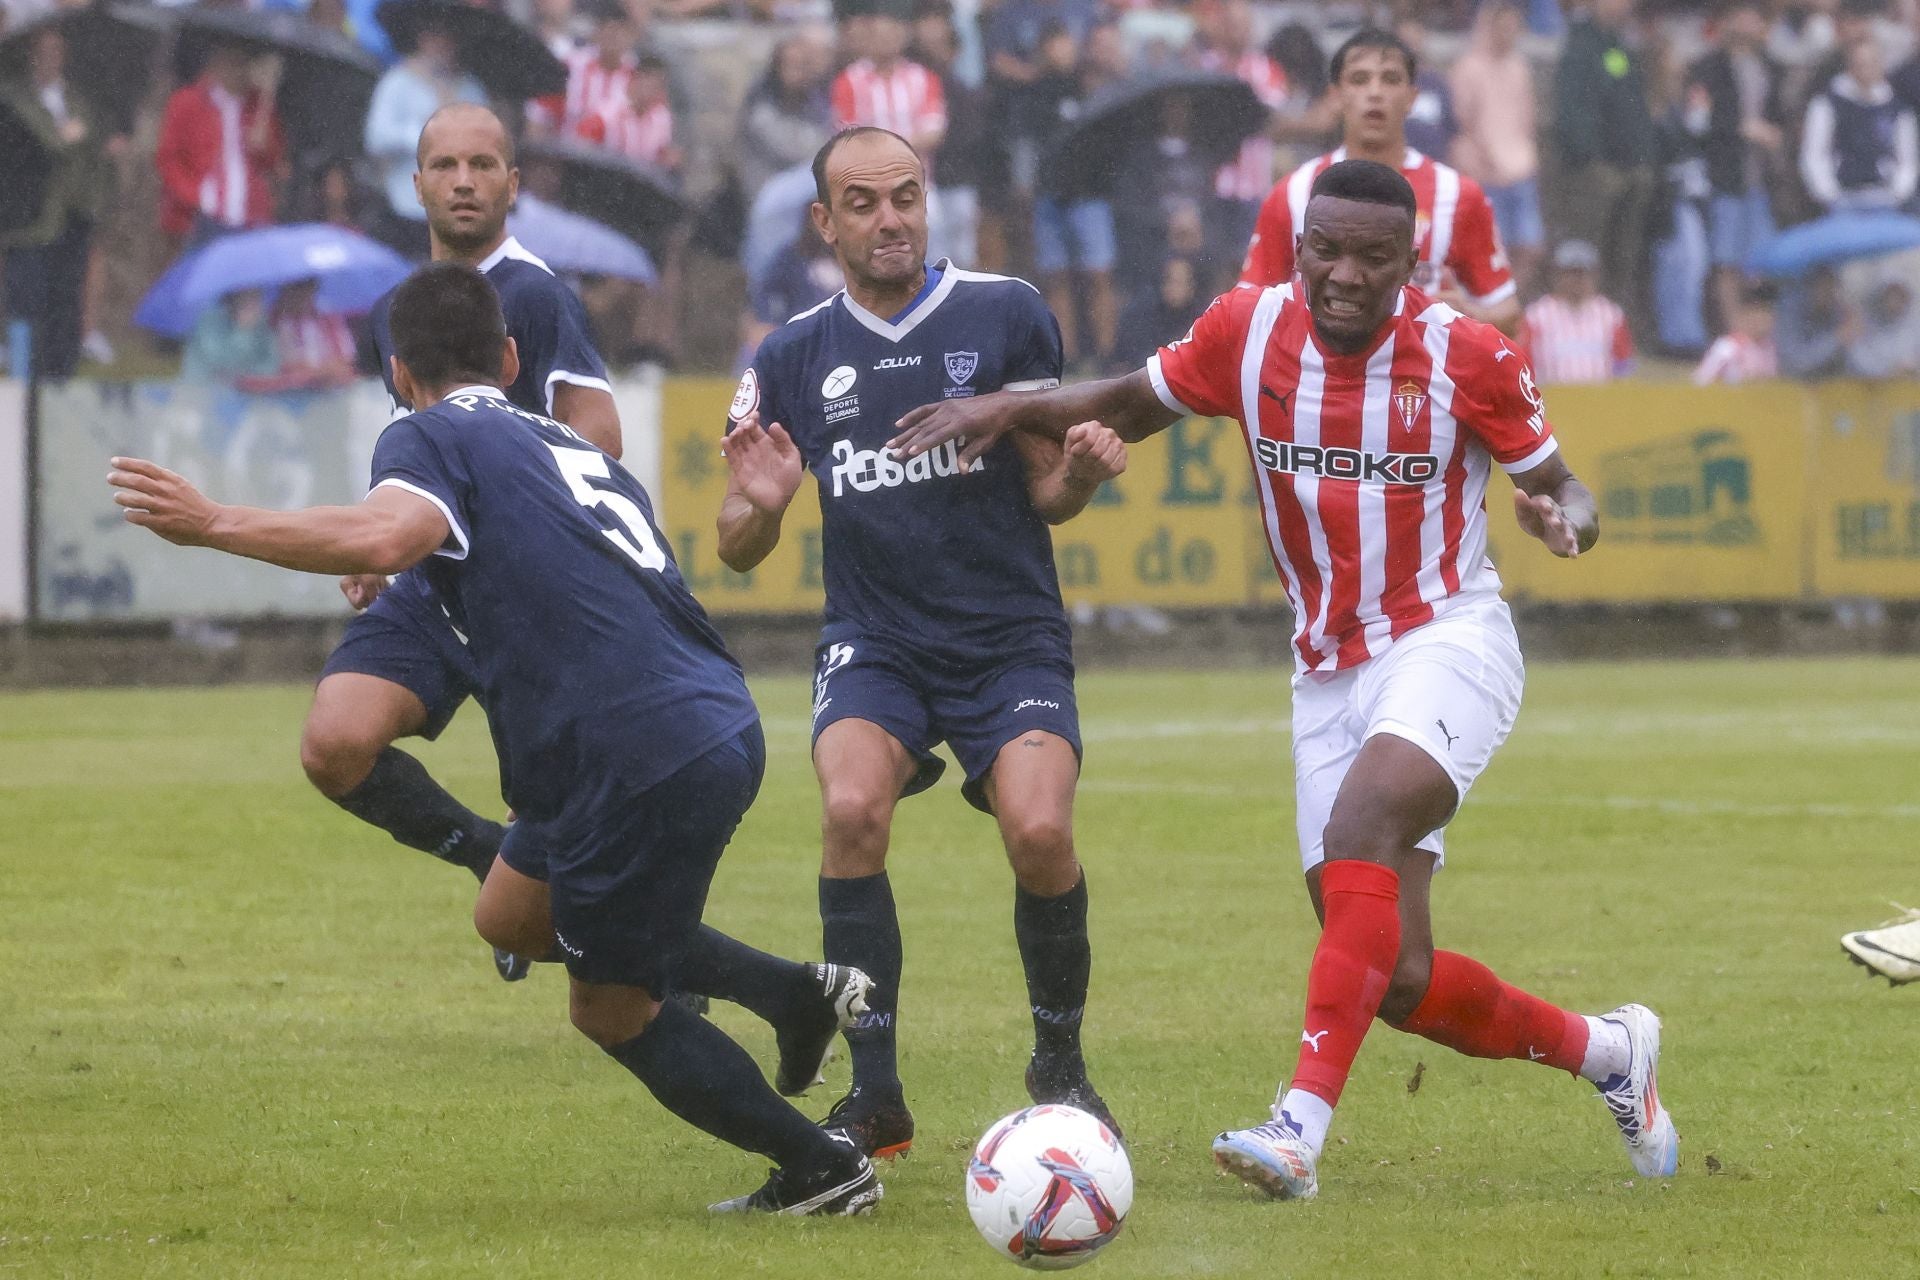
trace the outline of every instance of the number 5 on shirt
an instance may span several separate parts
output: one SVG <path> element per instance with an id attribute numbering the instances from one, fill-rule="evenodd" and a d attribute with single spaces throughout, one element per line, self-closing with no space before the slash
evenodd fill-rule
<path id="1" fill-rule="evenodd" d="M 642 569 L 662 571 L 668 561 L 642 509 L 624 494 L 594 486 L 592 479 L 611 480 L 609 462 L 605 455 L 595 450 L 578 449 L 548 444 L 549 448 L 575 499 L 585 508 L 603 507 L 627 530 L 601 529 L 605 535 Z"/>

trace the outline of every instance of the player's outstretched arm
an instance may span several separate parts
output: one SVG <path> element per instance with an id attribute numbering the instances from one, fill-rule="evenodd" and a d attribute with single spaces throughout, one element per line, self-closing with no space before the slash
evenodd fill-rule
<path id="1" fill-rule="evenodd" d="M 1061 445 L 1031 433 L 1017 432 L 1013 435 L 1029 471 L 1029 495 L 1035 510 L 1050 524 L 1061 524 L 1080 514 L 1103 483 L 1125 472 L 1127 461 L 1126 446 L 1116 433 L 1096 422 L 1086 422 L 1071 427 Z"/>
<path id="2" fill-rule="evenodd" d="M 936 402 L 910 411 L 897 422 L 897 435 L 887 444 L 897 458 L 906 459 L 931 450 L 950 440 L 964 439 L 959 458 L 966 464 L 983 455 L 1003 434 L 1016 429 L 1062 442 L 1074 425 L 1097 421 L 1114 431 L 1124 443 L 1135 443 L 1171 425 L 1181 417 L 1161 403 L 1145 368 L 1121 377 L 1037 391 L 1003 392 Z"/>
<path id="3" fill-rule="evenodd" d="M 1541 464 L 1514 476 L 1516 518 L 1523 531 L 1543 542 L 1557 557 L 1573 558 L 1593 547 L 1598 539 L 1597 507 L 1591 491 L 1571 472 L 1557 451 Z"/>
<path id="4" fill-rule="evenodd" d="M 147 460 L 115 457 L 108 479 L 128 522 L 146 527 L 176 545 L 203 546 L 301 571 L 335 575 L 400 573 L 445 545 L 451 533 L 448 517 L 430 500 L 390 485 L 378 487 L 358 506 L 315 507 L 285 512 L 215 503 L 180 476 Z"/>
<path id="5" fill-rule="evenodd" d="M 778 544 L 783 517 L 804 476 L 804 465 L 796 445 L 778 422 L 762 430 L 757 413 L 750 413 L 730 430 L 722 444 L 729 471 L 729 483 L 717 521 L 719 554 L 723 562 L 736 572 L 745 573 L 760 563 Z"/>

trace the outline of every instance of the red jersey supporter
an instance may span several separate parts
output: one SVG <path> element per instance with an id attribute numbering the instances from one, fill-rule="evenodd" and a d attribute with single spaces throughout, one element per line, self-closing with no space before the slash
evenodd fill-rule
<path id="1" fill-rule="evenodd" d="M 274 103 L 278 65 L 263 59 L 257 72 L 241 49 L 221 46 L 212 53 L 201 78 L 176 90 L 167 103 L 154 156 L 162 187 L 159 217 L 161 231 L 176 240 L 184 239 L 200 218 L 227 228 L 265 225 L 273 221 L 276 203 L 275 186 L 286 166 L 286 146 Z"/>
<path id="2" fill-rule="evenodd" d="M 1522 340 L 1539 381 L 1549 384 L 1603 383 L 1630 371 L 1634 350 L 1624 310 L 1598 292 L 1599 253 L 1595 247 L 1583 241 L 1562 242 L 1554 256 L 1554 292 L 1532 303 L 1525 311 Z"/>

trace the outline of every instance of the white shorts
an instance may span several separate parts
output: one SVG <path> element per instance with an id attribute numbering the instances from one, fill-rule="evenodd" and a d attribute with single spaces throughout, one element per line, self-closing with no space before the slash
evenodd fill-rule
<path id="1" fill-rule="evenodd" d="M 1337 671 L 1298 673 L 1293 680 L 1293 751 L 1296 773 L 1297 828 L 1304 870 L 1324 861 L 1323 835 L 1343 781 L 1366 740 L 1388 732 L 1420 747 L 1446 770 L 1462 800 L 1510 731 L 1519 710 L 1524 682 L 1524 667 L 1508 607 L 1497 595 L 1456 605 L 1451 612 L 1404 635 L 1383 653 L 1355 667 Z M 1417 844 L 1444 862 L 1443 829 L 1436 829 Z"/>

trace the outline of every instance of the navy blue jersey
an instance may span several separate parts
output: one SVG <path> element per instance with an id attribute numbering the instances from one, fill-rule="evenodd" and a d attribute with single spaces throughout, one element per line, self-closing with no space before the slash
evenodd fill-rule
<path id="1" fill-rule="evenodd" d="M 606 370 L 594 343 L 586 312 L 577 295 L 538 258 L 524 249 L 515 238 L 510 237 L 477 267 L 499 295 L 508 335 L 515 340 L 521 369 L 514 383 L 505 389 L 512 403 L 541 415 L 551 414 L 555 387 L 559 382 L 610 391 Z M 397 410 L 404 409 L 393 384 L 390 358 L 393 353 L 388 321 L 391 292 L 378 301 L 371 315 L 371 334 L 383 380 Z"/>
<path id="2" fill-rule="evenodd" d="M 1005 438 L 962 474 L 953 443 L 902 465 L 883 453 L 901 415 L 924 404 L 998 390 L 1042 389 L 1059 383 L 1063 351 L 1056 321 L 1035 288 L 1017 279 L 958 270 L 941 262 L 938 282 L 892 323 L 868 312 L 843 291 L 767 336 L 738 389 L 730 414 L 736 420 L 757 409 L 762 423 L 784 425 L 817 480 L 823 516 L 826 641 L 885 635 L 922 652 L 964 665 L 1004 655 L 1009 644 L 1070 643 L 1047 526 L 1031 504 L 1023 455 Z"/>
<path id="3" fill-rule="evenodd" d="M 520 816 L 567 832 L 588 815 L 568 811 L 568 795 L 638 792 L 664 779 L 754 722 L 757 714 L 738 667 L 677 571 L 642 485 L 608 456 L 556 422 L 513 406 L 493 388 L 471 387 L 389 425 L 374 448 L 374 484 L 398 486 L 433 502 L 448 518 L 450 538 L 423 566 L 454 625 L 470 645 L 501 766 L 503 794 Z"/>

